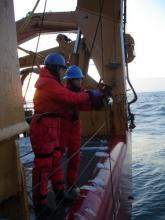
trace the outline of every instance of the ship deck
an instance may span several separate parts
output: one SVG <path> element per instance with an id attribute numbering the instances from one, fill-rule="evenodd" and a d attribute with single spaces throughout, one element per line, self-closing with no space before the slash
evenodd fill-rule
<path id="1" fill-rule="evenodd" d="M 99 168 L 100 158 L 105 154 L 107 150 L 106 141 L 104 137 L 102 138 L 92 140 L 89 144 L 82 148 L 80 153 L 81 157 L 80 170 L 79 177 L 77 180 L 77 185 L 81 188 L 79 189 L 83 189 L 86 187 L 86 183 L 93 177 L 98 170 Z M 50 183 L 49 185 L 49 191 L 48 195 L 49 205 L 54 211 L 45 219 L 44 217 L 44 220 L 48 220 L 55 219 L 61 220 L 65 219 L 70 209 L 76 202 L 76 199 L 73 203 L 69 202 L 60 201 L 58 205 L 55 202 L 54 194 Z M 32 152 L 30 155 L 24 156 L 28 158 L 20 157 L 22 158 L 22 162 L 25 168 L 27 188 L 28 193 L 30 212 L 30 220 L 35 220 L 34 211 L 32 201 L 32 186 L 31 182 L 32 170 L 33 162 L 32 164 L 33 157 L 34 157 Z M 66 160 L 66 156 L 64 156 L 63 161 L 64 166 L 64 170 L 66 170 L 66 166 L 65 162 Z M 29 145 L 28 145 L 28 140 L 27 138 L 26 143 L 23 147 L 27 147 L 27 144 L 29 148 L 30 148 L 30 142 Z M 84 197 L 83 196 L 80 192 L 80 197 Z M 85 139 L 84 142 L 86 141 Z"/>

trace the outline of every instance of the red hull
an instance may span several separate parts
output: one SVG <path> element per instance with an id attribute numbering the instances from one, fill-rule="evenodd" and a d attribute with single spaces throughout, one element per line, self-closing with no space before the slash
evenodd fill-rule
<path id="1" fill-rule="evenodd" d="M 95 169 L 97 170 L 94 175 L 90 174 L 92 178 L 88 181 L 86 185 L 81 187 L 81 195 L 79 199 L 75 202 L 67 216 L 66 219 L 71 220 L 76 220 L 80 219 L 85 220 L 109 220 L 113 219 L 114 214 L 117 220 L 120 208 L 120 199 L 121 195 L 120 188 L 120 183 L 122 174 L 122 170 L 127 150 L 127 145 L 125 142 L 125 138 L 121 137 L 114 137 L 111 142 L 109 146 L 111 158 L 111 169 L 110 167 L 109 152 L 100 154 L 99 163 L 99 169 L 96 163 L 97 168 Z M 129 217 L 123 219 L 130 219 Z"/>

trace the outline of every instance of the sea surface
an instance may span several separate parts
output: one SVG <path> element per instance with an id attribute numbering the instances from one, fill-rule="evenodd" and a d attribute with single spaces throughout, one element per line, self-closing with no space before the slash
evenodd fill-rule
<path id="1" fill-rule="evenodd" d="M 134 104 L 132 108 L 136 118 L 136 127 L 133 132 L 132 139 L 133 140 L 132 147 L 132 161 L 133 183 L 133 194 L 134 198 L 133 205 L 133 220 L 165 220 L 165 92 L 154 92 L 150 93 L 138 93 L 138 101 Z"/>

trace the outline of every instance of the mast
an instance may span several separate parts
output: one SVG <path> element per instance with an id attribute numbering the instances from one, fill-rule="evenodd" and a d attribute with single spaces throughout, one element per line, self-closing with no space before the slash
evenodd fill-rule
<path id="1" fill-rule="evenodd" d="M 77 23 L 81 30 L 83 35 L 86 40 L 87 47 L 101 77 L 104 83 L 112 86 L 112 91 L 113 101 L 111 109 L 109 116 L 105 116 L 106 123 L 109 123 L 109 127 L 108 132 L 112 138 L 116 138 L 125 137 L 127 129 L 127 113 L 126 92 L 125 83 L 126 85 L 125 68 L 125 57 L 124 48 L 122 18 L 123 20 L 122 10 L 123 0 L 102 0 L 96 1 L 82 0 L 78 0 L 77 11 L 76 9 L 77 17 Z"/>
<path id="2" fill-rule="evenodd" d="M 18 147 L 15 141 L 18 137 L 18 135 L 27 129 L 27 125 L 24 120 L 23 104 L 22 100 L 21 91 L 21 86 L 19 72 L 19 67 L 17 51 L 16 34 L 16 30 L 14 18 L 14 14 L 13 1 L 7 0 L 2 0 L 0 3 L 0 27 L 1 31 L 0 40 L 0 58 L 0 104 L 1 108 L 0 115 L 0 203 L 1 201 L 0 210 L 0 218 L 8 218 L 13 220 L 17 220 L 28 219 L 27 203 L 26 198 L 25 192 L 25 187 L 23 181 L 23 171 L 20 165 Z"/>

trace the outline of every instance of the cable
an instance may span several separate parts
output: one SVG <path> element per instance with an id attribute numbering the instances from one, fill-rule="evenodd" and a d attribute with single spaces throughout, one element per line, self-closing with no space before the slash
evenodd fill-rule
<path id="1" fill-rule="evenodd" d="M 105 123 L 103 123 L 99 129 L 84 143 L 80 149 L 84 148 L 97 134 L 105 125 Z M 93 155 L 91 159 L 88 162 L 86 166 L 79 176 L 78 177 L 76 181 L 76 183 L 83 174 L 86 170 L 87 168 L 93 160 L 95 157 L 95 155 Z M 73 157 L 78 153 L 79 153 L 79 151 L 78 149 L 75 153 L 62 163 L 63 166 Z M 30 193 L 41 184 L 41 182 L 37 184 L 29 191 L 28 192 L 29 197 L 31 198 L 31 197 Z M 52 171 L 48 177 L 48 180 L 56 171 L 60 168 L 55 169 L 53 172 Z M 57 209 L 63 201 L 65 199 L 63 198 L 64 199 L 60 200 L 56 208 Z M 54 210 L 50 215 L 49 217 L 56 211 Z M 66 191 L 69 192 L 72 186 Z M 40 215 L 41 217 L 42 213 L 41 211 Z"/>
<path id="2" fill-rule="evenodd" d="M 81 149 L 85 147 L 98 133 L 105 125 L 105 123 L 104 123 L 100 126 L 102 127 L 99 127 L 93 135 L 83 144 L 81 148 L 79 149 L 73 154 L 62 163 L 62 166 L 66 165 L 70 159 L 72 159 L 78 152 L 79 154 L 80 149 Z M 48 179 L 57 172 L 60 168 L 59 167 L 55 169 L 49 174 Z M 30 193 L 39 186 L 40 186 L 41 182 L 39 182 L 39 183 L 35 185 L 32 189 L 33 190 L 28 191 L 28 193 Z"/>
<path id="3" fill-rule="evenodd" d="M 47 2 L 47 0 L 45 0 L 44 10 L 43 13 L 41 22 L 41 26 L 39 34 L 37 43 L 36 48 L 36 50 L 33 58 L 32 69 L 33 69 L 36 57 L 39 44 L 40 38 L 42 32 L 44 17 L 45 17 L 45 13 Z M 30 74 L 30 76 L 28 82 L 27 87 L 25 91 L 25 92 L 23 99 L 23 103 L 25 100 L 25 98 L 29 87 L 32 75 L 33 70 Z"/>
<path id="4" fill-rule="evenodd" d="M 126 0 L 123 0 L 124 6 L 124 12 L 123 17 L 124 29 L 123 27 L 124 31 L 123 29 L 124 35 L 124 39 L 125 55 L 125 59 L 126 69 L 127 81 L 134 95 L 134 97 L 129 103 L 128 102 L 129 106 L 133 103 L 137 101 L 138 98 L 134 88 L 133 87 L 130 81 L 129 77 L 129 73 L 127 59 L 126 60 L 127 54 L 126 40 L 125 35 L 126 37 L 126 27 L 127 19 L 126 21 L 127 13 L 127 9 Z"/>
<path id="5" fill-rule="evenodd" d="M 128 102 L 128 121 L 130 121 L 129 128 L 131 132 L 136 126 L 134 122 L 135 118 L 135 116 L 131 111 L 131 107 L 130 109 L 131 104 L 135 103 L 137 101 L 138 97 L 136 92 L 130 80 L 129 75 L 128 64 L 127 59 L 127 55 L 126 38 L 126 21 L 127 23 L 126 19 L 127 9 L 126 11 L 127 7 L 126 2 L 127 4 L 126 0 L 123 0 L 123 5 L 124 3 L 123 8 L 124 6 L 123 18 L 124 28 L 123 26 L 124 42 L 125 55 L 125 59 L 126 73 L 127 81 L 132 91 L 134 96 L 132 100 Z"/>
<path id="6" fill-rule="evenodd" d="M 84 148 L 98 133 L 105 125 L 105 123 L 103 123 L 99 129 L 84 143 L 80 149 Z M 28 191 L 27 194 L 32 201 L 31 195 L 32 191 L 37 188 L 37 187 L 41 185 L 41 182 L 39 182 L 39 183 L 35 185 L 35 186 L 31 188 L 32 189 Z M 62 167 L 63 166 L 73 157 L 78 153 L 79 153 L 79 151 L 78 149 L 75 153 L 62 163 Z M 49 174 L 48 179 L 56 172 L 57 172 L 59 168 L 56 169 L 50 173 L 50 176 Z M 90 163 L 90 162 L 91 161 L 87 162 Z M 93 158 L 95 155 L 92 157 Z M 70 187 L 69 190 L 71 189 Z M 84 171 L 83 172 L 84 174 Z M 81 174 L 82 176 L 82 173 Z M 79 177 L 80 179 L 80 176 Z"/>
<path id="7" fill-rule="evenodd" d="M 90 58 L 92 53 L 92 52 L 96 38 L 99 26 L 99 24 L 101 20 L 102 16 L 102 12 L 104 4 L 104 0 L 102 2 L 102 6 L 100 7 L 99 16 L 98 22 L 96 28 L 93 40 L 92 44 L 89 54 Z"/>
<path id="8" fill-rule="evenodd" d="M 29 24 L 34 13 L 36 8 L 37 8 L 38 5 L 40 1 L 41 0 L 37 0 L 37 1 L 33 9 L 30 13 L 25 20 L 25 21 L 19 29 L 18 32 L 19 33 L 24 30 L 22 29 L 26 29 L 24 28 Z"/>
<path id="9" fill-rule="evenodd" d="M 95 157 L 95 153 L 88 162 L 85 167 L 80 174 L 77 179 L 76 182 L 77 183 L 80 178 L 84 173 L 87 169 L 94 159 Z M 60 206 L 65 199 L 65 197 L 63 197 L 59 202 L 55 208 L 55 210 L 53 210 L 53 212 L 48 216 L 51 217 L 54 213 Z M 68 193 L 72 188 L 72 186 L 70 186 L 68 190 L 65 192 Z"/>

